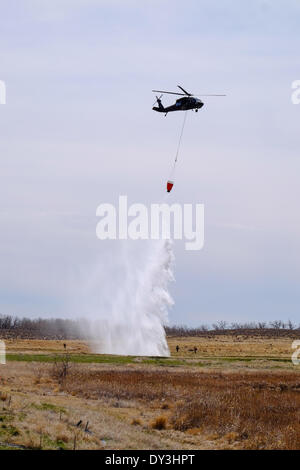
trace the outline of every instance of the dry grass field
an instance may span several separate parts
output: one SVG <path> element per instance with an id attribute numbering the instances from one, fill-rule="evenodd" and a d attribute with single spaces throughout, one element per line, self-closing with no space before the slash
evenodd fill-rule
<path id="1" fill-rule="evenodd" d="M 32 340 L 6 340 L 8 364 L 0 366 L 0 448 L 50 449 L 300 449 L 300 369 L 291 362 L 292 338 L 270 338 L 221 335 L 214 337 L 207 337 L 169 338 L 171 358 L 133 358 L 93 355 L 87 344 L 81 341 Z"/>
<path id="2" fill-rule="evenodd" d="M 206 336 L 198 337 L 174 337 L 168 338 L 168 342 L 172 357 L 183 358 L 206 357 L 222 357 L 226 356 L 245 357 L 253 356 L 256 357 L 275 357 L 290 358 L 291 354 L 291 345 L 294 338 L 284 337 L 272 337 L 240 335 L 231 336 L 227 334 L 215 336 L 207 334 Z M 64 351 L 64 344 L 66 344 L 68 352 L 72 354 L 86 354 L 90 353 L 92 346 L 89 346 L 86 342 L 78 340 L 63 340 L 21 339 L 5 339 L 7 351 L 11 353 L 37 353 L 41 354 L 54 353 L 58 353 Z M 195 357 L 194 347 L 198 349 Z M 179 352 L 176 351 L 176 346 L 179 346 Z"/>
<path id="3" fill-rule="evenodd" d="M 185 357 L 195 357 L 193 349 L 197 347 L 197 356 L 206 357 L 222 357 L 226 356 L 243 357 L 273 357 L 290 358 L 291 354 L 291 346 L 293 339 L 284 337 L 274 338 L 267 338 L 263 336 L 251 337 L 244 335 L 231 336 L 226 334 L 216 336 L 210 335 L 199 337 L 191 337 L 169 338 L 168 343 L 172 356 Z M 177 344 L 179 348 L 178 354 L 176 351 Z"/>

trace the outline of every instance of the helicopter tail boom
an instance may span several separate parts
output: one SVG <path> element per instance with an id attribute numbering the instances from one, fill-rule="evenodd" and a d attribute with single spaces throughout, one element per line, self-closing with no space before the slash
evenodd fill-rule
<path id="1" fill-rule="evenodd" d="M 157 97 L 157 102 L 158 106 L 154 106 L 152 109 L 158 112 L 165 112 L 165 109 L 163 105 L 162 104 L 161 99 Z"/>

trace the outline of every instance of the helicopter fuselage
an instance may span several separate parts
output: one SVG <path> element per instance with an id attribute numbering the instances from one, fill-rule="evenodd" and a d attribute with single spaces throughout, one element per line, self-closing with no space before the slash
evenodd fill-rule
<path id="1" fill-rule="evenodd" d="M 204 104 L 200 99 L 193 97 L 183 97 L 176 100 L 175 104 L 167 107 L 163 107 L 161 103 L 161 100 L 158 101 L 159 106 L 157 107 L 153 107 L 153 110 L 166 113 L 174 111 L 178 111 L 183 110 L 181 111 L 191 110 L 195 109 L 194 110 L 198 111 L 198 109 L 202 108 Z"/>

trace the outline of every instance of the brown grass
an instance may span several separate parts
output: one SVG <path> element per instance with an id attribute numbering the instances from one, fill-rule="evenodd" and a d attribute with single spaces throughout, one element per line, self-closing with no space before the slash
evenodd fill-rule
<path id="1" fill-rule="evenodd" d="M 216 338 L 170 338 L 169 344 L 176 357 L 183 358 L 176 367 L 166 366 L 167 362 L 145 364 L 138 362 L 129 365 L 107 364 L 74 364 L 60 381 L 61 373 L 53 374 L 53 364 L 12 362 L 1 368 L 0 391 L 0 441 L 25 446 L 29 448 L 56 449 L 73 449 L 76 435 L 76 449 L 144 449 L 198 449 L 300 449 L 300 370 L 289 362 L 269 361 L 269 357 L 290 357 L 291 343 L 287 338 L 266 339 L 235 336 L 231 338 L 220 335 Z M 10 346 L 11 350 L 26 351 L 72 354 L 86 347 L 83 343 L 68 343 L 66 352 L 61 342 L 25 341 Z M 240 356 L 261 356 L 261 361 L 218 361 L 215 357 Z M 157 432 L 161 413 L 165 419 L 165 428 L 163 432 Z M 189 352 L 195 345 L 198 349 L 197 354 Z M 91 432 L 85 432 L 85 426 L 88 421 Z M 180 345 L 179 353 L 174 352 L 176 344 Z M 195 368 L 192 361 L 202 363 Z M 82 425 L 77 427 L 78 420 L 82 420 Z"/>
<path id="2" fill-rule="evenodd" d="M 174 337 L 168 337 L 167 340 L 172 356 L 182 358 L 214 357 L 223 356 L 237 356 L 241 357 L 245 356 L 274 357 L 290 357 L 291 353 L 291 345 L 294 338 L 295 332 L 286 332 L 286 336 L 269 337 L 245 334 L 238 332 L 234 335 L 224 334 L 213 335 L 207 331 L 204 336 Z M 33 340 L 15 338 L 6 340 L 6 348 L 8 353 L 17 353 L 21 352 L 32 353 L 62 353 L 67 352 L 71 354 L 86 354 L 93 350 L 93 344 L 78 340 L 47 340 L 37 339 Z M 176 352 L 176 345 L 180 346 L 179 353 Z M 196 345 L 197 353 L 195 354 L 193 349 Z M 66 343 L 66 350 L 63 348 Z"/>
<path id="3" fill-rule="evenodd" d="M 7 393 L 1 392 L 0 390 L 0 399 L 3 403 L 4 402 L 6 401 L 8 397 Z"/>
<path id="4" fill-rule="evenodd" d="M 214 434 L 230 443 L 238 441 L 240 448 L 277 449 L 300 449 L 300 375 L 287 372 L 244 372 L 236 373 L 181 371 L 137 370 L 116 370 L 86 371 L 81 368 L 70 373 L 65 382 L 65 390 L 70 393 L 87 398 L 111 398 L 131 400 L 138 400 L 156 408 L 162 408 L 161 402 L 167 399 L 175 403 L 175 409 L 168 411 L 173 430 L 185 432 L 191 429 L 201 429 L 203 434 L 210 435 Z M 167 416 L 160 416 L 151 423 L 153 429 L 166 429 Z M 162 381 L 167 372 L 169 381 Z"/>
<path id="5" fill-rule="evenodd" d="M 184 431 L 195 428 L 201 428 L 203 432 L 217 433 L 219 437 L 224 436 L 229 442 L 239 441 L 245 449 L 299 449 L 300 441 L 300 385 L 298 380 L 291 382 L 289 377 L 286 384 L 281 384 L 282 377 L 275 379 L 271 376 L 263 377 L 257 383 L 257 377 L 249 375 L 245 381 L 245 377 L 231 377 L 230 382 L 222 377 L 215 381 L 214 387 L 209 386 L 210 381 L 204 382 L 202 388 L 184 404 L 177 407 L 172 416 L 172 422 L 174 429 Z"/>
<path id="6" fill-rule="evenodd" d="M 271 337 L 252 336 L 240 334 L 233 336 L 223 334 L 216 336 L 209 334 L 199 337 L 172 337 L 168 338 L 168 343 L 172 356 L 196 359 L 198 357 L 217 357 L 228 356 L 243 357 L 247 356 L 266 357 L 291 357 L 291 346 L 293 339 L 292 335 L 289 337 L 279 337 L 275 338 Z M 177 344 L 179 347 L 179 353 L 175 352 Z M 197 353 L 195 354 L 193 348 L 197 346 Z"/>
<path id="7" fill-rule="evenodd" d="M 166 428 L 167 422 L 167 418 L 164 416 L 160 416 L 156 418 L 155 419 L 151 424 L 151 426 L 153 429 L 160 430 L 165 430 Z"/>
<path id="8" fill-rule="evenodd" d="M 141 423 L 140 419 L 136 418 L 135 418 L 131 421 L 131 425 L 138 426 L 142 425 L 141 424 Z"/>
<path id="9" fill-rule="evenodd" d="M 0 443 L 7 445 L 12 444 L 28 449 L 73 449 L 76 436 L 76 449 L 158 449 L 162 448 L 171 449 L 181 449 L 181 444 L 175 436 L 175 440 L 171 430 L 161 434 L 147 426 L 158 412 L 150 403 L 144 402 L 140 403 L 134 400 L 120 400 L 103 398 L 95 399 L 87 399 L 76 394 L 66 392 L 64 387 L 56 385 L 56 379 L 52 379 L 52 364 L 41 364 L 43 371 L 41 382 L 35 384 L 35 363 L 10 362 L 8 367 L 1 368 L 0 392 L 7 395 L 8 399 L 4 402 L 0 402 Z M 115 367 L 85 364 L 80 366 L 87 372 L 104 367 Z M 133 419 L 139 421 L 141 425 L 131 425 Z M 86 432 L 86 422 L 90 423 Z"/>

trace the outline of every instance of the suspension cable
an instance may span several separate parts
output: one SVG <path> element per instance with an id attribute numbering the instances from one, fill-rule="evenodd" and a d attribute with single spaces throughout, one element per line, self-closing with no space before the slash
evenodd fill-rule
<path id="1" fill-rule="evenodd" d="M 187 116 L 187 111 L 186 109 L 184 116 L 183 124 L 182 127 L 180 136 L 177 149 L 175 160 L 175 164 L 177 162 L 180 148 L 182 138 L 185 125 Z"/>

